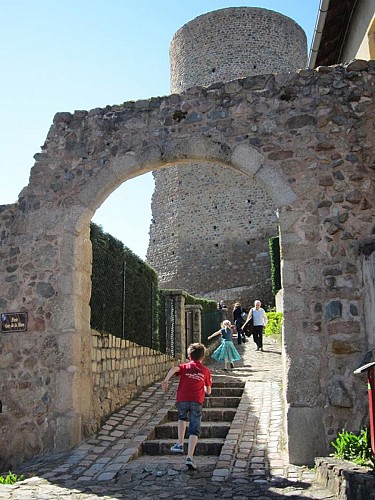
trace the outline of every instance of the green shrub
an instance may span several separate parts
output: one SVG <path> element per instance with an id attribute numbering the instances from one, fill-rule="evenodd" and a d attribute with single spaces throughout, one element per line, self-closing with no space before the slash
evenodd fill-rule
<path id="1" fill-rule="evenodd" d="M 265 334 L 266 336 L 275 335 L 281 335 L 281 334 L 283 315 L 281 312 L 266 312 L 268 320 L 267 324 L 265 328 Z"/>
<path id="2" fill-rule="evenodd" d="M 271 268 L 271 278 L 272 292 L 274 297 L 281 288 L 281 279 L 280 260 L 281 262 L 280 255 L 280 251 L 279 236 L 269 238 L 269 248 Z"/>
<path id="3" fill-rule="evenodd" d="M 347 460 L 363 466 L 369 466 L 375 469 L 375 458 L 372 453 L 370 442 L 369 430 L 367 428 L 361 430 L 359 434 L 355 434 L 351 432 L 342 430 L 342 432 L 338 432 L 338 437 L 330 444 L 337 450 L 334 454 L 335 457 L 343 460 Z"/>
<path id="4" fill-rule="evenodd" d="M 202 314 L 208 312 L 212 312 L 216 310 L 217 310 L 217 302 L 213 300 L 203 298 L 194 296 L 187 294 L 185 300 L 185 304 L 188 305 L 196 305 L 198 304 L 202 306 Z"/>
<path id="5" fill-rule="evenodd" d="M 24 475 L 22 475 L 18 476 L 10 471 L 9 471 L 7 476 L 1 476 L 0 474 L 0 484 L 12 485 L 13 484 L 18 481 L 22 481 L 24 479 Z"/>

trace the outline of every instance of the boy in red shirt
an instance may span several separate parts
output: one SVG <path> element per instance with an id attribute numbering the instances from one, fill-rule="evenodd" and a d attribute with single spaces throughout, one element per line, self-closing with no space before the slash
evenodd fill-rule
<path id="1" fill-rule="evenodd" d="M 187 423 L 189 420 L 188 433 L 188 452 L 185 462 L 189 469 L 195 470 L 197 468 L 193 461 L 194 452 L 198 441 L 201 426 L 202 408 L 205 395 L 211 394 L 212 380 L 210 370 L 201 363 L 205 357 L 205 345 L 198 343 L 193 343 L 188 348 L 188 355 L 190 362 L 182 364 L 176 367 L 172 367 L 161 384 L 163 390 L 167 391 L 169 379 L 174 375 L 180 376 L 176 400 L 178 412 L 178 443 L 171 447 L 172 453 L 183 453 L 184 449 L 184 439 Z"/>

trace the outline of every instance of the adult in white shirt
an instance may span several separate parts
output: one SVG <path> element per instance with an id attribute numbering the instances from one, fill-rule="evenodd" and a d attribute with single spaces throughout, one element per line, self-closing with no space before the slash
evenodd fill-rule
<path id="1" fill-rule="evenodd" d="M 268 319 L 265 311 L 261 306 L 261 300 L 255 300 L 254 307 L 250 309 L 246 322 L 253 318 L 253 323 L 254 327 L 253 334 L 253 339 L 257 347 L 256 351 L 263 351 L 263 332 L 264 328 L 267 324 Z"/>

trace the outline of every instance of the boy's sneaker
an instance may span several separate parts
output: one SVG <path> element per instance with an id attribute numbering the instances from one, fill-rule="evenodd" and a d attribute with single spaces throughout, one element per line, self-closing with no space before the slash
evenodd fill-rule
<path id="1" fill-rule="evenodd" d="M 197 468 L 197 467 L 194 463 L 192 459 L 189 457 L 187 457 L 185 463 L 187 467 L 191 470 L 196 470 Z"/>
<path id="2" fill-rule="evenodd" d="M 184 449 L 183 450 L 183 445 L 181 445 L 177 443 L 178 444 L 173 445 L 170 449 L 171 452 L 176 453 L 183 453 Z"/>

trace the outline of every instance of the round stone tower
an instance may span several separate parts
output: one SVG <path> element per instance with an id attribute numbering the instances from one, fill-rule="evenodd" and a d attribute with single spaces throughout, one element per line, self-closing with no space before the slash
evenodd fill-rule
<path id="1" fill-rule="evenodd" d="M 306 67 L 307 59 L 307 47 L 306 36 L 302 28 L 291 19 L 281 14 L 261 8 L 241 7 L 222 9 L 202 15 L 186 24 L 176 32 L 170 45 L 171 89 L 172 93 L 179 93 L 193 86 L 205 86 L 215 82 L 224 82 L 253 75 L 294 71 Z"/>
<path id="2" fill-rule="evenodd" d="M 272 303 L 268 239 L 278 234 L 278 227 L 274 204 L 267 192 L 267 186 L 258 184 L 254 181 L 248 191 L 243 188 L 244 175 L 221 165 L 193 163 L 189 165 L 185 164 L 154 172 L 155 188 L 152 200 L 153 221 L 150 227 L 150 238 L 147 256 L 148 262 L 158 271 L 160 287 L 183 289 L 193 294 L 231 303 L 238 300 L 246 307 L 250 307 L 258 297 L 265 303 Z M 172 93 L 179 93 L 193 86 L 203 86 L 259 74 L 287 72 L 305 68 L 307 60 L 306 36 L 301 28 L 290 18 L 272 11 L 258 8 L 241 7 L 223 9 L 202 15 L 185 25 L 175 33 L 170 46 L 171 88 Z M 249 130 L 249 145 L 255 145 L 251 142 L 257 139 Z"/>

